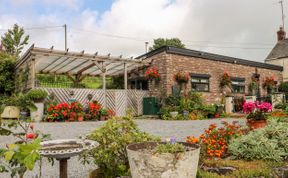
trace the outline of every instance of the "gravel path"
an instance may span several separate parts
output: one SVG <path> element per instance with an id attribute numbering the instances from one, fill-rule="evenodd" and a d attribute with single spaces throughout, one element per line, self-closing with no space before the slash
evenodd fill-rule
<path id="1" fill-rule="evenodd" d="M 152 120 L 137 120 L 137 124 L 141 130 L 149 133 L 155 135 L 160 136 L 164 138 L 173 136 L 177 138 L 177 140 L 182 141 L 189 135 L 199 136 L 211 123 L 220 124 L 221 120 L 217 119 L 209 120 L 181 121 L 174 121 Z M 76 138 L 80 136 L 84 136 L 104 124 L 106 122 L 100 121 L 98 122 L 74 122 L 66 123 L 68 122 L 58 123 L 41 123 L 35 124 L 35 128 L 43 133 L 51 134 L 52 139 L 59 139 Z M 69 178 L 84 178 L 88 177 L 90 171 L 94 170 L 97 166 L 93 164 L 83 166 L 79 161 L 77 157 L 72 157 L 68 162 Z M 42 169 L 42 178 L 58 178 L 58 161 L 56 161 L 53 167 L 47 160 L 43 158 Z M 26 173 L 25 177 L 29 178 L 38 177 L 35 175 L 39 174 L 39 165 L 37 165 L 33 172 Z M 2 146 L 7 143 L 11 143 L 11 137 L 0 137 L 0 145 Z M 3 176 L 9 178 L 9 175 L 0 175 L 1 178 Z M 231 122 L 235 119 L 224 119 Z M 244 123 L 244 120 L 237 119 L 241 122 L 239 123 Z"/>

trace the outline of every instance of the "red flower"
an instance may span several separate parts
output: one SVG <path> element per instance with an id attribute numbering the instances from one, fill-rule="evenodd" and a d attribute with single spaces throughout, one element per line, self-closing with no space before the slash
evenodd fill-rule
<path id="1" fill-rule="evenodd" d="M 38 135 L 34 133 L 27 133 L 26 135 L 26 139 L 34 139 L 38 137 Z"/>

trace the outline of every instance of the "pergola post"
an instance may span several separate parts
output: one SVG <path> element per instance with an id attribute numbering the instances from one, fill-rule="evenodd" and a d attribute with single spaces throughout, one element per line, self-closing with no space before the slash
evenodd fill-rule
<path id="1" fill-rule="evenodd" d="M 102 88 L 104 92 L 104 107 L 106 107 L 106 68 L 104 66 L 104 62 L 102 62 Z"/>
<path id="2" fill-rule="evenodd" d="M 34 89 L 35 87 L 35 77 L 36 79 L 35 70 L 35 60 L 33 57 L 31 60 L 31 65 L 30 63 L 31 67 L 31 82 L 30 80 L 31 84 L 31 89 Z"/>
<path id="3" fill-rule="evenodd" d="M 127 65 L 128 64 L 124 63 L 124 89 L 127 90 L 128 88 L 128 80 L 127 69 Z"/>

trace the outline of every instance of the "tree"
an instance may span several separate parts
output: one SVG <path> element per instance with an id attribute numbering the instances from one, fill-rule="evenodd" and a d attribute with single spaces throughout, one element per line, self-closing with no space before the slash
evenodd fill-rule
<path id="1" fill-rule="evenodd" d="M 29 35 L 24 36 L 24 30 L 21 26 L 21 28 L 16 24 L 14 24 L 13 28 L 8 30 L 1 38 L 1 42 L 6 52 L 14 56 L 18 57 L 24 47 L 24 45 L 28 44 L 29 36 Z"/>
<path id="2" fill-rule="evenodd" d="M 173 38 L 169 39 L 165 38 L 167 39 L 161 38 L 156 38 L 158 39 L 154 39 L 154 43 L 153 46 L 149 48 L 150 51 L 153 50 L 157 49 L 163 46 L 172 46 L 180 48 L 185 48 L 185 46 L 181 41 L 179 38 Z"/>
<path id="3" fill-rule="evenodd" d="M 15 80 L 15 70 L 14 72 L 15 64 L 15 57 L 3 52 L 0 52 L 0 95 L 10 95 L 13 93 L 15 85 L 14 78 Z"/>

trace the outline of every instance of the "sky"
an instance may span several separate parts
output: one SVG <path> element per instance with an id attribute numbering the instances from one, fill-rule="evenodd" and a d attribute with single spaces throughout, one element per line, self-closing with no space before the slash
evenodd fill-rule
<path id="1" fill-rule="evenodd" d="M 145 41 L 149 42 L 150 47 L 153 43 L 153 39 L 161 37 L 168 38 L 178 37 L 186 46 L 186 48 L 251 60 L 263 62 L 266 57 L 276 43 L 276 33 L 282 23 L 281 20 L 281 12 L 279 0 L 0 0 L 0 35 L 2 35 L 16 23 L 24 27 L 26 34 L 30 35 L 29 45 L 34 44 L 38 47 L 48 48 L 54 45 L 54 49 L 64 49 L 64 30 L 63 25 L 67 23 L 67 39 L 69 51 L 80 51 L 85 50 L 86 53 L 94 53 L 97 51 L 104 55 L 110 53 L 114 56 L 137 57 L 145 52 Z M 288 0 L 284 0 L 284 13 L 288 15 Z"/>

